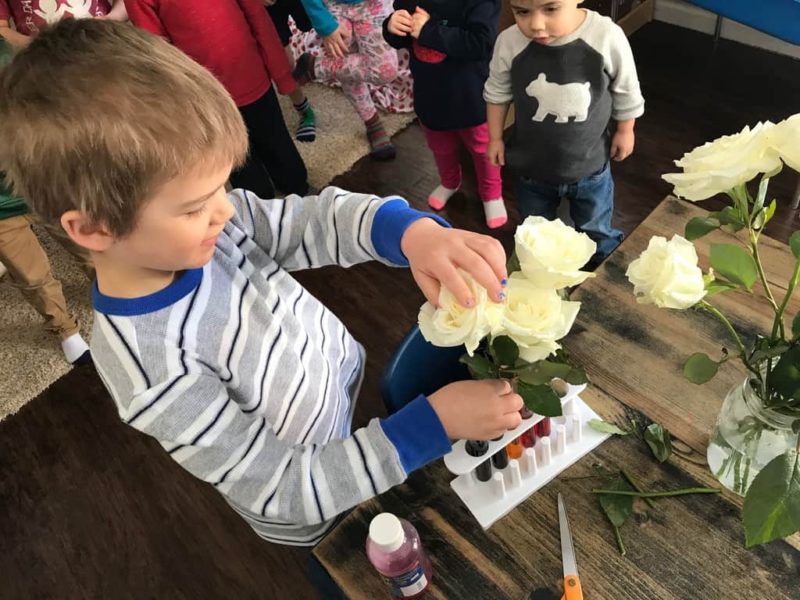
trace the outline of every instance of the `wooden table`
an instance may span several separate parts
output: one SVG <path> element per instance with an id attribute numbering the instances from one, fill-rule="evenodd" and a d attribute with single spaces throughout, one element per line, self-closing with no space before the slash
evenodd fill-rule
<path id="1" fill-rule="evenodd" d="M 368 563 L 363 550 L 370 518 L 385 510 L 414 522 L 435 565 L 431 599 L 561 598 L 562 569 L 555 494 L 562 492 L 567 501 L 586 600 L 695 599 L 800 599 L 800 535 L 748 551 L 743 547 L 740 498 L 732 494 L 693 496 L 660 500 L 653 509 L 638 501 L 633 515 L 622 529 L 628 555 L 620 557 L 611 528 L 589 490 L 596 484 L 592 464 L 628 470 L 645 488 L 655 489 L 716 484 L 705 465 L 705 446 L 726 390 L 744 375 L 731 364 L 711 383 L 697 387 L 683 380 L 679 368 L 687 355 L 700 350 L 716 356 L 724 334 L 713 319 L 695 311 L 670 311 L 637 304 L 624 274 L 627 265 L 646 247 L 651 235 L 673 236 L 692 217 L 706 212 L 695 206 L 668 197 L 572 297 L 584 303 L 567 345 L 575 359 L 586 367 L 593 382 L 583 397 L 604 419 L 659 421 L 674 434 L 677 453 L 664 466 L 656 462 L 642 442 L 630 437 L 611 439 L 484 532 L 448 486 L 451 476 L 440 460 L 413 474 L 406 483 L 362 505 L 349 515 L 314 549 L 314 554 L 350 599 L 390 598 L 385 585 Z M 715 297 L 715 302 L 749 335 L 766 326 L 769 317 L 762 305 L 740 294 Z M 768 280 L 783 290 L 793 264 L 786 245 L 762 238 Z M 707 243 L 726 237 L 719 232 L 698 243 L 702 266 L 707 267 Z"/>

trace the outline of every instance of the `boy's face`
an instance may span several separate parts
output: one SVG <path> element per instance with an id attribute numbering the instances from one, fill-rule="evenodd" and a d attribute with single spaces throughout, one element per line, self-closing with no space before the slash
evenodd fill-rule
<path id="1" fill-rule="evenodd" d="M 582 12 L 578 10 L 577 5 L 583 0 L 511 0 L 511 7 L 517 25 L 524 35 L 538 43 L 547 44 L 558 38 L 573 32 L 583 20 Z"/>
<path id="2" fill-rule="evenodd" d="M 141 209 L 135 229 L 131 234 L 116 241 L 108 253 L 115 261 L 122 261 L 130 268 L 151 271 L 175 272 L 203 266 L 212 258 L 217 237 L 234 213 L 234 209 L 227 197 L 224 187 L 230 172 L 230 165 L 224 167 L 203 170 L 199 169 L 169 181 Z"/>

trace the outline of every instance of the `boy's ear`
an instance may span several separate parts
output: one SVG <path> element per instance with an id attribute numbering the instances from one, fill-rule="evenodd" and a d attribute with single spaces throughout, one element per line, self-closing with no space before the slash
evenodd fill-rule
<path id="1" fill-rule="evenodd" d="M 69 210 L 61 216 L 60 222 L 63 228 L 73 241 L 80 246 L 95 252 L 102 252 L 110 248 L 113 244 L 115 239 L 113 235 L 102 225 L 90 223 L 85 214 L 78 210 Z"/>

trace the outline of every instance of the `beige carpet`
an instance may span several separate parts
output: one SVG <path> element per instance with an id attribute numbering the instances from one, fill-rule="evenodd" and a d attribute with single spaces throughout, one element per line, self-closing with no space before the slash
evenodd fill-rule
<path id="1" fill-rule="evenodd" d="M 42 330 L 40 317 L 22 298 L 18 291 L 10 286 L 6 278 L 0 281 L 0 382 L 0 420 L 14 413 L 72 368 L 63 358 L 58 339 Z M 337 175 L 346 171 L 369 150 L 363 127 L 353 109 L 340 91 L 320 85 L 312 85 L 307 87 L 307 94 L 316 110 L 319 119 L 317 141 L 311 144 L 297 144 L 309 171 L 310 184 L 321 188 Z M 44 232 L 37 231 L 51 260 L 55 276 L 62 282 L 68 303 L 79 319 L 85 339 L 89 340 L 92 317 L 89 295 L 89 283 L 68 254 Z M 384 115 L 384 121 L 389 134 L 393 135 L 410 123 L 414 114 Z M 280 98 L 289 129 L 293 132 L 297 119 L 295 112 L 286 98 Z"/>

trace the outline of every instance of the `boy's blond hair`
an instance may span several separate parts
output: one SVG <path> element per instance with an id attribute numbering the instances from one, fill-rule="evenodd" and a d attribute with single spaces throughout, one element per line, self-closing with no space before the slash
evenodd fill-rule
<path id="1" fill-rule="evenodd" d="M 55 222 L 68 210 L 79 209 L 95 224 L 102 224 L 116 237 L 123 237 L 133 231 L 140 208 L 167 181 L 197 169 L 241 164 L 247 152 L 247 132 L 233 100 L 212 74 L 166 41 L 126 24 L 89 19 L 63 21 L 41 34 L 0 73 L 0 170 L 5 170 L 12 185 L 46 221 Z"/>

